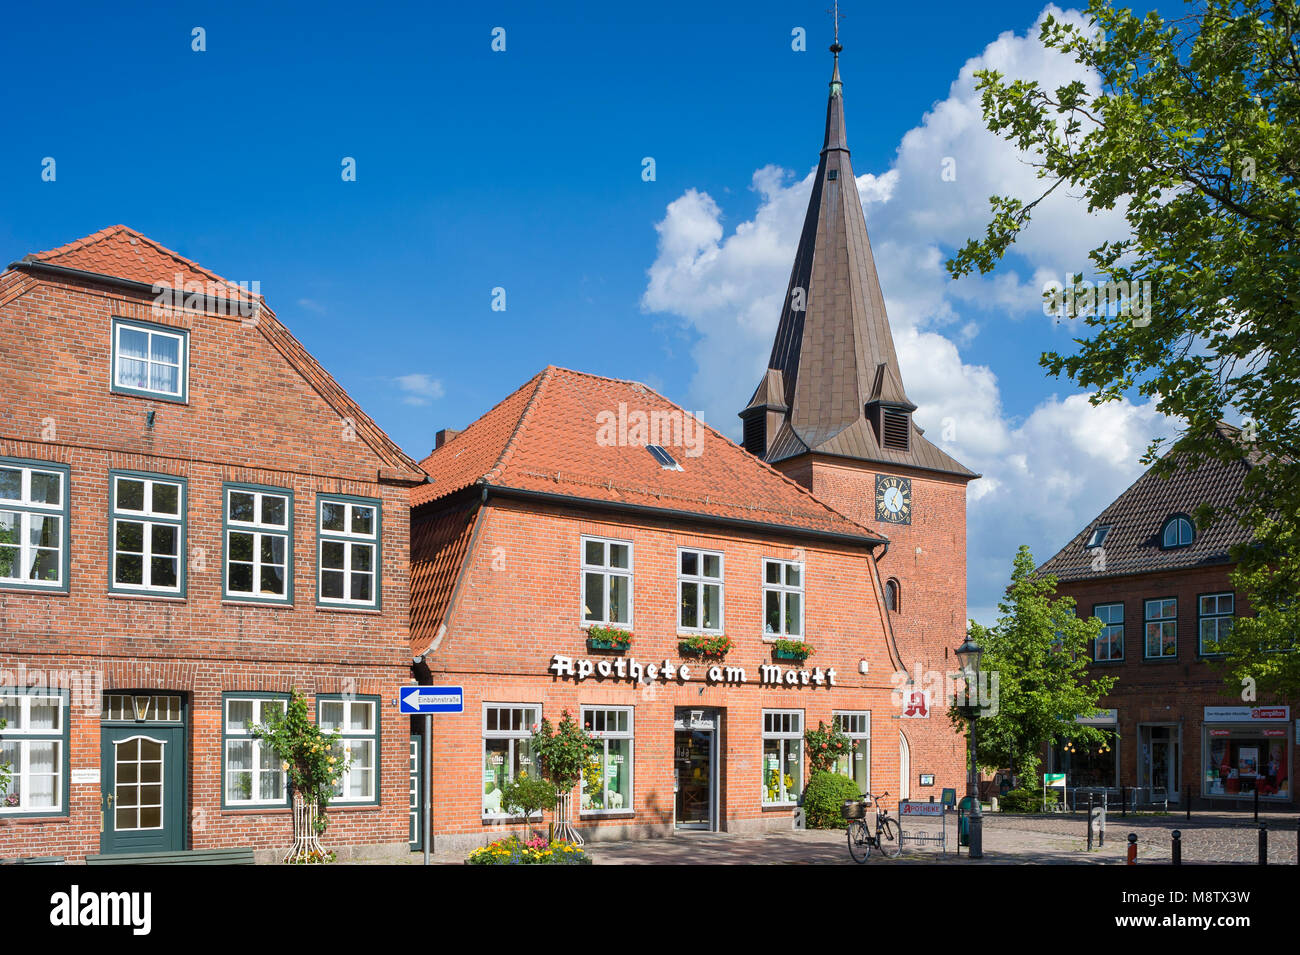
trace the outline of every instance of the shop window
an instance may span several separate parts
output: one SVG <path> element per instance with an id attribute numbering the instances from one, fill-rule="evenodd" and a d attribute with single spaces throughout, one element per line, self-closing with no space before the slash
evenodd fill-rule
<path id="1" fill-rule="evenodd" d="M 541 705 L 499 704 L 487 704 L 484 708 L 483 741 L 483 795 L 482 812 L 484 816 L 500 817 L 508 814 L 502 804 L 502 788 L 505 784 L 526 773 L 538 775 L 532 752 L 531 735 L 540 722 Z"/>
<path id="2" fill-rule="evenodd" d="M 582 723 L 585 730 L 595 739 L 597 748 L 582 775 L 581 784 L 581 812 L 627 811 L 633 809 L 633 707 L 592 707 L 584 706 L 581 710 Z"/>
<path id="3" fill-rule="evenodd" d="M 764 562 L 764 633 L 773 638 L 801 639 L 804 631 L 804 570 L 801 562 L 766 558 Z"/>
<path id="4" fill-rule="evenodd" d="M 686 631 L 720 633 L 723 629 L 723 555 L 719 553 L 681 548 L 678 555 L 679 561 L 678 590 L 679 594 L 679 630 Z"/>
<path id="5" fill-rule="evenodd" d="M 285 490 L 242 485 L 226 485 L 225 490 L 225 580 L 224 597 L 280 603 L 292 603 L 292 577 L 289 556 L 292 552 L 292 494 Z"/>
<path id="6" fill-rule="evenodd" d="M 0 691 L 0 764 L 7 764 L 8 782 L 0 787 L 0 816 L 27 815 L 65 815 L 67 811 L 68 712 L 69 699 L 66 691 L 14 688 Z"/>
<path id="7" fill-rule="evenodd" d="M 67 591 L 67 570 L 69 563 L 68 494 L 69 468 L 63 465 L 0 458 L 0 586 L 39 590 Z"/>
<path id="8" fill-rule="evenodd" d="M 318 602 L 322 604 L 368 608 L 377 608 L 380 590 L 379 569 L 379 544 L 381 537 L 380 501 L 371 499 L 320 497 L 319 502 L 318 537 Z"/>
<path id="9" fill-rule="evenodd" d="M 762 761 L 762 801 L 764 805 L 795 805 L 803 789 L 803 710 L 763 710 Z"/>
<path id="10" fill-rule="evenodd" d="M 835 711 L 832 716 L 832 727 L 849 737 L 851 744 L 850 752 L 838 758 L 834 767 L 835 771 L 852 779 L 862 794 L 870 792 L 871 715 L 869 711 Z"/>
<path id="11" fill-rule="evenodd" d="M 1147 659 L 1175 658 L 1177 654 L 1177 601 L 1172 597 L 1145 601 L 1145 655 Z"/>
<path id="12" fill-rule="evenodd" d="M 1094 660 L 1100 662 L 1120 661 L 1124 659 L 1124 603 L 1119 603 L 1097 605 L 1093 606 L 1093 616 L 1100 620 L 1103 626 L 1094 644 Z"/>
<path id="13" fill-rule="evenodd" d="M 1235 598 L 1233 592 L 1203 595 L 1198 598 L 1198 612 L 1199 650 L 1202 655 L 1211 655 L 1220 653 L 1219 644 L 1228 635 L 1233 625 L 1235 609 Z"/>
<path id="14" fill-rule="evenodd" d="M 335 755 L 346 762 L 346 768 L 334 788 L 333 801 L 337 803 L 378 804 L 379 730 L 378 697 L 345 697 L 323 696 L 318 698 L 318 723 L 322 731 L 328 734 L 340 733 Z"/>
<path id="15" fill-rule="evenodd" d="M 583 621 L 588 624 L 632 626 L 632 612 L 633 546 L 628 542 L 582 537 Z"/>
<path id="16" fill-rule="evenodd" d="M 286 776 L 280 759 L 265 742 L 253 736 L 253 727 L 266 725 L 270 720 L 287 712 L 288 696 L 259 694 L 239 695 L 230 694 L 223 697 L 223 807 L 286 806 L 288 797 Z"/>
<path id="17" fill-rule="evenodd" d="M 1203 743 L 1205 780 L 1203 796 L 1253 797 L 1257 791 L 1260 798 L 1290 799 L 1291 793 L 1289 775 L 1291 760 L 1289 730 L 1284 726 L 1273 728 L 1246 726 L 1223 727 L 1211 725 L 1205 726 Z"/>

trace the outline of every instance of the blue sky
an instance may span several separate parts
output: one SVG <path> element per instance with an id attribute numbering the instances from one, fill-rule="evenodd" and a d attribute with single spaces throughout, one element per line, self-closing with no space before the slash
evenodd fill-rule
<path id="1" fill-rule="evenodd" d="M 752 389 L 778 315 L 730 351 L 728 304 L 704 317 L 669 294 L 648 294 L 648 269 L 684 269 L 710 282 L 709 247 L 685 265 L 664 255 L 678 213 L 693 210 L 720 227 L 722 251 L 739 224 L 773 218 L 775 262 L 802 214 L 797 186 L 818 159 L 829 69 L 830 16 L 816 3 L 490 4 L 480 11 L 416 5 L 318 3 L 278 12 L 262 4 L 62 5 L 57 12 L 22 4 L 7 12 L 0 53 L 9 117 L 0 154 L 0 254 L 9 262 L 121 221 L 235 281 L 256 281 L 281 318 L 393 437 L 418 459 L 428 452 L 438 427 L 462 427 L 548 362 L 649 383 L 729 432 Z M 945 209 L 909 187 L 903 140 L 946 100 L 964 65 L 1007 30 L 1023 43 L 1044 3 L 870 5 L 846 1 L 841 37 L 849 140 L 858 177 L 901 173 L 892 197 L 867 207 L 874 244 L 891 240 L 877 229 L 923 219 L 907 209 Z M 996 379 L 996 407 L 969 410 L 996 419 L 1006 436 L 992 466 L 1001 469 L 1037 412 L 1066 413 L 1073 388 L 1044 378 L 1036 355 L 1069 338 L 1022 292 L 909 303 L 906 270 L 881 253 L 884 290 L 903 324 L 923 332 L 903 366 L 928 431 L 938 428 L 945 400 L 970 405 L 969 396 L 941 394 L 925 384 L 926 344 L 950 344 L 977 391 Z M 972 551 L 971 612 L 986 617 L 1019 535 L 1044 559 L 1138 473 L 1113 457 L 1099 461 L 1050 527 L 1030 516 Z M 1012 466 L 996 488 L 972 503 L 972 530 L 1004 526 L 1018 496 Z M 748 305 L 761 320 L 768 296 L 783 293 L 790 265 L 741 269 L 757 279 Z M 1072 251 L 1058 265 L 1048 254 L 1019 262 L 1024 285 L 1035 270 L 1085 266 Z M 1122 425 L 1126 443 L 1141 443 L 1156 426 L 1137 410 Z M 953 451 L 984 445 L 974 419 L 959 430 Z M 938 229 L 918 246 L 950 252 L 953 239 Z M 807 29 L 807 52 L 790 49 L 794 27 Z M 491 51 L 491 30 L 506 29 L 506 52 Z M 339 176 L 343 157 L 356 158 L 357 181 Z M 57 161 L 55 182 L 40 179 L 44 156 Z M 206 52 L 191 50 L 193 27 L 206 30 Z M 655 157 L 656 181 L 642 181 L 642 158 Z M 493 288 L 506 289 L 506 311 L 490 309 Z M 755 172 L 773 170 L 756 190 Z"/>

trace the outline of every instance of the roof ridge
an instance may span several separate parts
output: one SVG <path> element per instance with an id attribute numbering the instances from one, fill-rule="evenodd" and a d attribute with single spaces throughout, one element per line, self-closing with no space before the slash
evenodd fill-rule
<path id="1" fill-rule="evenodd" d="M 504 468 L 523 432 L 525 424 L 531 413 L 538 403 L 542 392 L 553 376 L 557 366 L 549 365 L 532 379 L 537 381 L 536 387 L 526 403 L 518 418 L 512 431 L 495 463 L 482 475 L 476 483 L 491 483 Z"/>

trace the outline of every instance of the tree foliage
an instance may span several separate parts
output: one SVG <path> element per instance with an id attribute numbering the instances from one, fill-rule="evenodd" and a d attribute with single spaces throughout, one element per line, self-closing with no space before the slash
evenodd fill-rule
<path id="1" fill-rule="evenodd" d="M 571 791 L 581 778 L 583 770 L 596 748 L 596 742 L 573 719 L 568 711 L 564 709 L 559 727 L 553 727 L 547 718 L 543 718 L 532 736 L 532 748 L 538 759 L 543 776 L 561 793 Z"/>
<path id="2" fill-rule="evenodd" d="M 294 687 L 284 714 L 272 709 L 265 725 L 254 725 L 250 731 L 253 737 L 262 740 L 281 761 L 291 790 L 301 793 L 305 801 L 317 804 L 316 829 L 323 833 L 329 825 L 326 810 L 338 783 L 350 762 L 343 754 L 338 731 L 326 734 L 310 717 L 311 708 L 303 694 Z"/>
<path id="3" fill-rule="evenodd" d="M 1015 558 L 1010 586 L 999 606 L 1000 614 L 997 624 L 989 629 L 971 620 L 969 634 L 982 649 L 980 671 L 997 675 L 996 714 L 981 716 L 976 723 L 977 763 L 990 770 L 1009 767 L 1024 778 L 1035 778 L 1044 745 L 1068 739 L 1100 743 L 1105 737 L 1097 728 L 1076 723 L 1076 717 L 1094 715 L 1099 699 L 1113 687 L 1114 677 L 1088 678 L 1091 643 L 1099 635 L 1102 624 L 1097 618 L 1081 619 L 1076 615 L 1073 597 L 1055 598 L 1057 580 L 1052 576 L 1034 577 L 1035 563 L 1029 547 L 1021 545 Z M 949 709 L 950 720 L 960 729 L 968 725 L 962 707 L 954 706 Z"/>
<path id="4" fill-rule="evenodd" d="M 1097 313 L 1082 317 L 1073 351 L 1042 355 L 1043 366 L 1091 391 L 1093 403 L 1112 402 L 1131 392 L 1156 399 L 1158 410 L 1181 422 L 1180 445 L 1192 462 L 1249 457 L 1255 465 L 1234 508 L 1255 541 L 1237 549 L 1236 586 L 1250 594 L 1259 617 L 1242 624 L 1224 645 L 1231 682 L 1251 676 L 1264 688 L 1295 691 L 1300 685 L 1300 449 L 1300 192 L 1300 65 L 1300 0 L 1206 0 L 1173 21 L 1091 0 L 1084 29 L 1048 15 L 1040 27 L 1043 46 L 1092 69 L 1096 87 L 1077 81 L 1053 89 L 986 70 L 978 74 L 985 125 L 1024 152 L 1044 183 L 1036 196 L 992 196 L 991 219 L 983 239 L 971 240 L 947 263 L 952 276 L 991 271 L 1031 221 L 1036 206 L 1057 189 L 1086 199 L 1089 211 L 1120 209 L 1127 227 L 1089 252 L 1091 268 L 1099 283 L 1150 283 L 1149 315 Z M 1217 423 L 1225 417 L 1244 421 L 1242 443 L 1217 441 Z M 1158 440 L 1143 459 L 1166 471 L 1189 458 L 1158 459 Z M 1066 284 L 1080 289 L 1080 272 Z"/>

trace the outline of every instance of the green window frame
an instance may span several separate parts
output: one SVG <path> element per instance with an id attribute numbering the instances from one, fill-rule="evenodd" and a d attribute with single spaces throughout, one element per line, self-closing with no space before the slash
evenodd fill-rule
<path id="1" fill-rule="evenodd" d="M 112 350 L 110 376 L 112 392 L 180 403 L 188 403 L 189 330 L 151 322 L 114 317 L 111 328 Z"/>
<path id="2" fill-rule="evenodd" d="M 382 605 L 382 503 L 379 499 L 334 495 L 322 495 L 318 497 L 317 520 L 317 606 L 379 610 Z"/>
<path id="3" fill-rule="evenodd" d="M 67 593 L 69 589 L 70 563 L 70 469 L 68 465 L 29 459 L 0 457 L 0 587 L 36 591 Z"/>
<path id="4" fill-rule="evenodd" d="M 803 790 L 804 768 L 804 711 L 800 709 L 764 709 L 762 713 L 761 784 L 761 799 L 764 806 L 795 806 Z"/>
<path id="5" fill-rule="evenodd" d="M 109 590 L 114 593 L 143 594 L 182 597 L 186 594 L 186 518 L 188 503 L 188 482 L 184 477 L 113 469 L 109 474 Z"/>
<path id="6" fill-rule="evenodd" d="M 287 773 L 283 770 L 280 759 L 265 743 L 252 735 L 251 726 L 266 724 L 272 711 L 279 710 L 282 715 L 288 711 L 289 695 L 276 693 L 227 691 L 222 695 L 222 749 L 221 808 L 278 808 L 289 806 Z"/>
<path id="7" fill-rule="evenodd" d="M 850 741 L 850 751 L 836 759 L 834 772 L 853 780 L 863 794 L 870 792 L 871 778 L 871 712 L 867 710 L 833 710 L 832 715 L 832 728 L 846 735 Z"/>
<path id="8" fill-rule="evenodd" d="M 1203 656 L 1220 656 L 1224 652 L 1215 648 L 1223 637 L 1229 633 L 1235 619 L 1235 592 L 1220 592 L 1198 595 L 1198 627 L 1199 653 Z"/>
<path id="9" fill-rule="evenodd" d="M 328 734 L 339 731 L 340 739 L 334 755 L 350 763 L 335 788 L 330 804 L 363 805 L 378 805 L 380 800 L 381 768 L 381 701 L 379 696 L 330 694 L 317 696 L 317 722 L 321 730 Z"/>
<path id="10" fill-rule="evenodd" d="M 1145 638 L 1144 655 L 1146 659 L 1177 659 L 1177 598 L 1158 598 L 1144 600 L 1145 628 Z"/>
<path id="11" fill-rule="evenodd" d="M 0 718 L 5 724 L 0 731 L 0 763 L 7 764 L 8 784 L 0 789 L 0 818 L 67 816 L 69 812 L 69 739 L 70 694 L 68 690 L 26 687 L 0 688 Z"/>
<path id="12" fill-rule="evenodd" d="M 223 599 L 278 605 L 292 605 L 294 598 L 294 495 L 291 489 L 250 484 L 228 483 L 223 485 Z M 279 574 L 279 591 L 275 587 L 277 570 Z"/>
<path id="13" fill-rule="evenodd" d="M 1122 602 L 1099 604 L 1093 606 L 1093 616 L 1102 621 L 1103 627 L 1094 642 L 1094 662 L 1115 662 L 1125 660 L 1124 631 L 1124 614 L 1125 608 Z"/>

